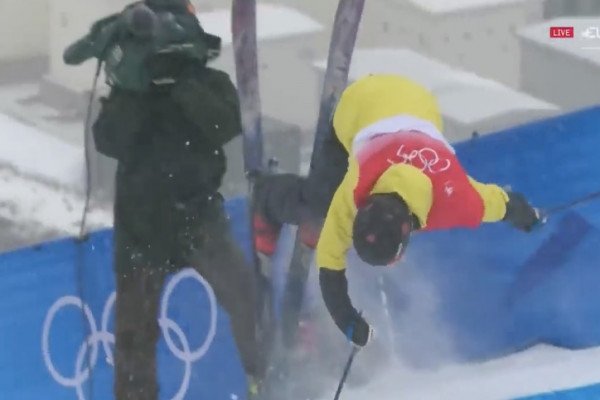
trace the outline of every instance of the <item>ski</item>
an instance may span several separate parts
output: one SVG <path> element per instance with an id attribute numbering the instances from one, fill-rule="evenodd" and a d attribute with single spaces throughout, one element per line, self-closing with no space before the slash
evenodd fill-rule
<path id="1" fill-rule="evenodd" d="M 248 221 L 251 234 L 252 254 L 252 261 L 257 282 L 258 323 L 257 334 L 264 354 L 270 353 L 270 345 L 274 330 L 273 299 L 273 293 L 270 276 L 270 260 L 260 256 L 255 248 L 253 224 L 254 206 L 254 187 L 255 179 L 264 171 L 263 144 L 261 120 L 261 107 L 259 87 L 256 23 L 256 0 L 233 0 L 231 11 L 231 23 L 237 87 L 241 111 L 243 135 L 243 151 L 245 172 L 248 182 Z"/>
<path id="2" fill-rule="evenodd" d="M 259 85 L 256 26 L 256 0 L 232 0 L 231 24 L 237 86 L 240 102 L 243 132 L 243 148 L 245 172 L 251 180 L 263 169 L 263 147 L 261 123 L 261 107 Z"/>
<path id="3" fill-rule="evenodd" d="M 331 121 L 335 107 L 348 82 L 349 69 L 364 6 L 365 0 L 340 0 L 337 9 L 330 44 L 326 71 L 323 86 L 311 160 L 310 174 L 312 174 L 324 141 L 331 132 Z M 295 338 L 299 323 L 300 314 L 304 297 L 305 287 L 313 256 L 313 251 L 302 243 L 297 235 L 288 275 L 282 308 L 283 342 L 288 346 L 292 346 L 295 342 Z"/>

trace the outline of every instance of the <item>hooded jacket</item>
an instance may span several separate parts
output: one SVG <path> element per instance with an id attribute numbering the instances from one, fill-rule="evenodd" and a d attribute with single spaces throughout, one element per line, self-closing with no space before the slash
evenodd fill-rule
<path id="1" fill-rule="evenodd" d="M 482 184 L 469 177 L 456 157 L 453 149 L 442 135 L 443 126 L 436 99 L 427 89 L 408 79 L 393 75 L 370 75 L 351 84 L 342 95 L 335 112 L 333 122 L 335 133 L 349 154 L 349 168 L 331 203 L 317 247 L 317 263 L 320 267 L 342 271 L 345 267 L 345 254 L 352 244 L 352 226 L 357 209 L 370 194 L 383 193 L 396 193 L 402 197 L 418 220 L 422 230 L 445 229 L 459 227 L 477 227 L 482 222 L 491 222 L 503 220 L 509 195 L 497 185 Z"/>
<path id="2" fill-rule="evenodd" d="M 435 97 L 424 87 L 406 78 L 393 75 L 370 75 L 351 84 L 343 93 L 334 113 L 333 124 L 335 133 L 349 155 L 348 169 L 331 202 L 316 249 L 316 262 L 320 269 L 319 280 L 324 301 L 336 325 L 354 342 L 364 344 L 368 339 L 368 325 L 353 306 L 348 294 L 348 284 L 345 274 L 346 254 L 352 245 L 353 222 L 358 209 L 370 194 L 396 193 L 403 199 L 423 230 L 445 229 L 457 227 L 477 227 L 482 223 L 502 220 L 506 214 L 508 194 L 497 185 L 480 183 L 469 177 L 456 157 L 454 150 L 442 135 L 443 127 L 440 113 Z"/>

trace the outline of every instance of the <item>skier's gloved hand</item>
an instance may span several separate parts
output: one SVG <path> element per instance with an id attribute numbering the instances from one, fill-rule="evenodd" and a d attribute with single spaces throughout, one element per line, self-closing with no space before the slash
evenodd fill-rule
<path id="1" fill-rule="evenodd" d="M 357 346 L 365 346 L 369 341 L 373 332 L 369 324 L 362 318 L 361 313 L 356 310 L 352 305 L 348 293 L 348 285 L 344 270 L 334 270 L 326 268 L 320 268 L 319 277 L 321 290 L 325 304 L 336 325 L 347 338 Z"/>
<path id="2" fill-rule="evenodd" d="M 373 330 L 359 313 L 354 319 L 348 326 L 345 331 L 346 337 L 353 343 L 357 346 L 362 347 L 366 346 L 370 341 L 373 335 Z"/>
<path id="3" fill-rule="evenodd" d="M 531 206 L 522 194 L 513 192 L 508 192 L 509 200 L 506 206 L 506 212 L 504 220 L 510 223 L 516 228 L 529 233 L 533 228 L 541 222 L 541 216 L 539 210 Z"/>

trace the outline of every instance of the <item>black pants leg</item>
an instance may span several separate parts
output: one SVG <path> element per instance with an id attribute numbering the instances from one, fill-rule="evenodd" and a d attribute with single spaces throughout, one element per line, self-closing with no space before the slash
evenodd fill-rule
<path id="1" fill-rule="evenodd" d="M 307 220 L 321 220 L 325 218 L 332 199 L 348 168 L 348 154 L 333 132 L 324 143 L 319 155 L 314 156 L 315 161 L 308 177 L 306 178 L 291 174 L 281 174 L 262 177 L 256 185 L 255 203 L 256 211 L 262 215 L 271 223 L 275 225 L 289 224 L 298 225 Z"/>
<path id="2" fill-rule="evenodd" d="M 156 232 L 172 236 L 159 230 L 161 217 L 152 217 L 157 214 L 155 204 L 139 201 L 137 197 L 130 197 L 129 188 L 117 177 L 117 194 L 114 211 L 115 218 L 114 241 L 114 265 L 116 281 L 115 328 L 115 368 L 114 391 L 116 400 L 157 400 L 159 390 L 157 381 L 156 346 L 160 333 L 157 321 L 162 288 L 169 270 L 164 246 L 157 246 Z"/>
<path id="3" fill-rule="evenodd" d="M 165 276 L 158 268 L 151 266 L 136 266 L 126 273 L 117 273 L 117 293 L 115 311 L 115 375 L 114 392 L 116 400 L 158 400 L 158 393 L 156 358 L 156 345 L 159 335 L 159 329 L 157 318 L 161 292 Z"/>
<path id="4" fill-rule="evenodd" d="M 230 235 L 229 228 L 221 200 L 216 200 L 207 208 L 210 212 L 206 213 L 203 223 L 198 226 L 199 237 L 193 240 L 201 245 L 193 251 L 189 258 L 191 264 L 204 278 L 212 287 L 219 303 L 229 315 L 234 338 L 246 373 L 258 379 L 263 377 L 265 366 L 264 355 L 261 350 L 262 346 L 259 342 L 257 332 L 257 317 L 258 313 L 256 279 L 241 250 Z"/>
<path id="5" fill-rule="evenodd" d="M 330 134 L 324 142 L 319 154 L 313 157 L 314 162 L 311 166 L 311 170 L 307 179 L 302 189 L 303 197 L 307 203 L 313 218 L 318 219 L 324 219 L 327 213 L 333 197 L 338 187 L 341 183 L 348 169 L 348 153 L 338 139 L 332 127 Z"/>
<path id="6" fill-rule="evenodd" d="M 156 346 L 160 331 L 157 321 L 162 287 L 168 274 L 180 268 L 193 266 L 213 288 L 218 301 L 229 314 L 234 336 L 246 373 L 258 379 L 263 378 L 265 363 L 257 333 L 257 317 L 258 313 L 256 279 L 242 252 L 231 236 L 221 197 L 216 194 L 197 198 L 190 202 L 173 204 L 171 211 L 162 212 L 156 217 L 143 219 L 123 211 L 123 207 L 115 207 L 115 267 L 117 280 L 116 320 L 115 381 L 114 392 L 117 400 L 156 400 L 158 395 L 156 356 Z"/>

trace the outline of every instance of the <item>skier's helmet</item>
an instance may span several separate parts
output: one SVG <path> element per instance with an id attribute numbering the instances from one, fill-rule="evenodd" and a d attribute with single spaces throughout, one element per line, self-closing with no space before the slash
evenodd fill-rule
<path id="1" fill-rule="evenodd" d="M 408 244 L 413 225 L 412 224 L 413 218 L 407 205 L 398 194 L 375 194 L 370 196 L 363 205 L 359 208 L 353 224 L 353 244 L 360 258 L 365 262 L 374 266 L 390 265 L 401 258 Z"/>

